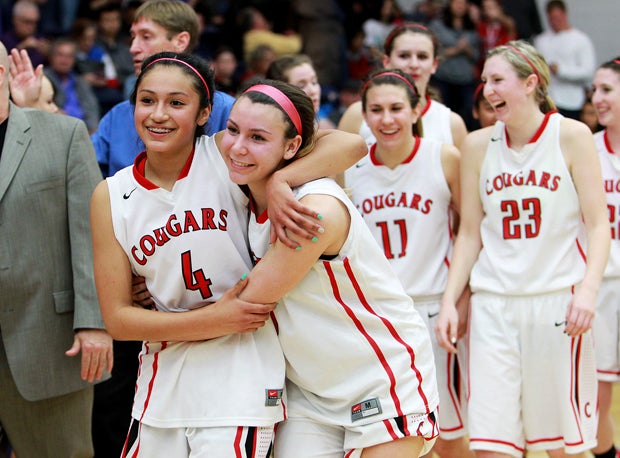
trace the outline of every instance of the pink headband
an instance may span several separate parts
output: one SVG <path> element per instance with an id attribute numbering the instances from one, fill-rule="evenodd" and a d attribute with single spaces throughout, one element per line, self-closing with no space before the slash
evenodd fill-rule
<path id="1" fill-rule="evenodd" d="M 383 76 L 391 76 L 396 77 L 403 81 L 413 90 L 414 94 L 419 95 L 419 94 L 415 85 L 412 85 L 411 82 L 401 75 L 395 72 L 389 71 L 385 71 L 387 72 L 382 72 L 375 75 L 364 84 L 361 91 L 364 94 L 367 89 L 369 84 L 377 78 Z"/>
<path id="2" fill-rule="evenodd" d="M 531 61 L 524 53 L 514 46 L 506 45 L 506 47 L 514 51 L 520 55 L 528 64 L 531 68 L 536 76 L 538 77 L 539 83 L 540 84 L 542 84 L 542 80 L 541 76 L 536 68 Z"/>
<path id="3" fill-rule="evenodd" d="M 202 75 L 198 71 L 198 70 L 188 63 L 184 61 L 177 58 L 167 57 L 163 57 L 154 60 L 148 64 L 147 68 L 151 66 L 157 62 L 164 61 L 171 61 L 183 64 L 194 72 L 199 78 L 202 82 L 207 93 L 207 98 L 210 99 L 211 95 L 207 84 L 205 80 Z"/>
<path id="4" fill-rule="evenodd" d="M 613 62 L 619 65 L 620 65 L 620 59 L 615 59 Z"/>
<path id="5" fill-rule="evenodd" d="M 283 92 L 276 88 L 276 87 L 264 84 L 260 84 L 249 87 L 245 92 L 257 92 L 262 93 L 273 99 L 284 111 L 286 113 L 296 129 L 297 132 L 300 136 L 302 133 L 302 124 L 300 116 L 294 104 Z"/>

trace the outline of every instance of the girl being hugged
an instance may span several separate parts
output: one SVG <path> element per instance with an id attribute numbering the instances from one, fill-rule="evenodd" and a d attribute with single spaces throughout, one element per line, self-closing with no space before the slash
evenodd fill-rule
<path id="1" fill-rule="evenodd" d="M 599 123 L 605 130 L 597 132 L 594 136 L 599 155 L 602 171 L 611 227 L 611 250 L 600 291 L 596 315 L 593 326 L 593 334 L 596 344 L 596 351 L 598 382 L 599 417 L 597 446 L 591 450 L 597 458 L 616 457 L 616 448 L 613 443 L 614 427 L 611 411 L 613 384 L 620 381 L 620 357 L 618 343 L 620 339 L 620 259 L 620 162 L 620 57 L 601 65 L 594 75 L 592 102 L 597 113 Z"/>
<path id="2" fill-rule="evenodd" d="M 547 95 L 549 70 L 541 54 L 526 42 L 515 41 L 490 51 L 483 70 L 484 95 L 495 110 L 498 120 L 496 125 L 470 133 L 462 146 L 461 185 L 461 221 L 436 331 L 439 342 L 447 351 L 455 351 L 458 316 L 454 303 L 469 280 L 472 293 L 469 321 L 469 402 L 468 409 L 470 445 L 479 457 L 522 456 L 525 450 L 546 450 L 551 457 L 581 456 L 596 444 L 596 378 L 591 332 L 597 295 L 608 256 L 610 239 L 601 172 L 592 135 L 586 125 L 559 115 Z M 587 250 L 577 240 L 585 222 Z"/>
<path id="3" fill-rule="evenodd" d="M 232 109 L 227 130 L 221 139 L 221 149 L 231 180 L 249 188 L 252 213 L 249 232 L 251 249 L 257 263 L 250 275 L 248 285 L 241 295 L 250 294 L 258 302 L 279 302 L 275 315 L 280 341 L 287 362 L 287 420 L 279 425 L 276 436 L 275 455 L 285 457 L 416 457 L 427 452 L 437 434 L 436 413 L 438 398 L 430 337 L 423 322 L 357 210 L 340 187 L 330 179 L 315 180 L 295 189 L 295 193 L 300 202 L 321 214 L 324 232 L 315 239 L 301 242 L 299 250 L 291 250 L 277 241 L 270 247 L 265 184 L 270 176 L 288 162 L 300 158 L 314 140 L 314 112 L 311 101 L 300 89 L 279 81 L 267 81 L 250 88 L 239 97 Z M 268 271 L 272 279 L 267 285 L 253 280 Z"/>
<path id="4" fill-rule="evenodd" d="M 424 136 L 446 144 L 459 146 L 467 133 L 464 121 L 460 116 L 438 101 L 432 100 L 429 94 L 429 82 L 432 76 L 436 71 L 439 63 L 438 52 L 438 40 L 434 33 L 424 25 L 415 23 L 404 23 L 395 27 L 385 40 L 384 47 L 383 64 L 384 68 L 396 68 L 410 75 L 413 79 L 421 97 L 419 104 Z M 363 116 L 362 102 L 356 102 L 347 109 L 338 125 L 339 129 L 353 133 L 359 133 L 366 141 L 369 146 L 375 143 L 375 139 Z"/>
<path id="5" fill-rule="evenodd" d="M 420 114 L 419 102 L 420 96 L 411 77 L 399 69 L 374 71 L 362 89 L 362 103 L 364 118 L 376 140 L 368 155 L 347 172 L 347 187 L 350 191 L 352 200 L 402 283 L 428 328 L 432 331 L 439 312 L 440 298 L 446 284 L 452 248 L 450 209 L 459 207 L 460 200 L 459 177 L 460 153 L 455 147 L 419 136 Z M 432 336 L 441 406 L 439 419 L 440 433 L 434 451 L 442 457 L 463 458 L 469 454 L 464 438 L 466 434 L 464 405 L 465 401 L 457 356 L 441 348 Z"/>
<path id="6" fill-rule="evenodd" d="M 215 456 L 241 456 L 241 450 L 251 450 L 253 457 L 269 457 L 275 424 L 284 418 L 284 360 L 270 314 L 275 303 L 243 300 L 237 296 L 248 281 L 237 283 L 252 266 L 247 244 L 247 195 L 228 179 L 226 166 L 219 152 L 215 138 L 200 135 L 212 109 L 213 73 L 205 61 L 192 55 L 165 52 L 146 58 L 131 99 L 135 107 L 135 125 L 147 149 L 129 166 L 101 183 L 92 195 L 91 213 L 96 283 L 103 317 L 110 334 L 118 340 L 144 340 L 132 415 L 133 421 L 122 456 L 142 457 L 165 456 L 202 456 L 207 451 Z M 144 277 L 154 309 L 132 306 L 132 275 Z M 312 163 L 305 164 L 312 178 L 335 171 L 326 165 L 314 173 Z M 347 151 L 364 145 L 341 137 Z M 324 163 L 318 149 L 306 158 Z M 267 278 L 257 277 L 256 282 L 267 282 Z M 294 219 L 285 224 L 293 230 Z"/>

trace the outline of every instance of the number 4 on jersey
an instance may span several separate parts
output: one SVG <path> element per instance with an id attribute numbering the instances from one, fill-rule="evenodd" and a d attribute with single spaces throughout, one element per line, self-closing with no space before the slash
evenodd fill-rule
<path id="1" fill-rule="evenodd" d="M 181 257 L 182 271 L 185 285 L 188 290 L 194 291 L 199 290 L 203 299 L 208 299 L 213 295 L 210 287 L 212 283 L 212 281 L 206 277 L 202 269 L 192 271 L 191 256 L 190 250 L 182 253 Z"/>

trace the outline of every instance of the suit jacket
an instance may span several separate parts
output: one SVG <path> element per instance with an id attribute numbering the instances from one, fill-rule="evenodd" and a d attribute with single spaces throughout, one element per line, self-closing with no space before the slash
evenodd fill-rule
<path id="1" fill-rule="evenodd" d="M 67 116 L 20 108 L 11 103 L 5 140 L 0 159 L 0 332 L 13 378 L 22 396 L 28 400 L 40 400 L 79 390 L 89 385 L 80 378 L 81 356 L 67 357 L 64 353 L 73 344 L 75 328 L 104 328 L 98 304 L 94 282 L 92 248 L 90 234 L 89 211 L 91 193 L 101 177 L 94 150 L 83 122 Z"/>

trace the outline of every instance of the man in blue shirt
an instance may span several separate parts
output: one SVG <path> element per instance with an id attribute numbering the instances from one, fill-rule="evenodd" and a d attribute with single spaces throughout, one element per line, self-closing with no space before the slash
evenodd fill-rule
<path id="1" fill-rule="evenodd" d="M 111 379 L 96 386 L 93 412 L 93 439 L 96 457 L 120 456 L 131 418 L 131 410 L 138 368 L 138 356 L 142 342 L 126 342 L 114 341 L 114 365 Z M 142 4 L 136 11 L 131 29 L 132 42 L 130 47 L 136 75 L 140 73 L 143 60 L 160 51 L 189 52 L 196 46 L 199 34 L 198 20 L 194 10 L 183 1 L 152 0 Z M 128 100 L 114 106 L 100 121 L 98 129 L 91 137 L 97 156 L 98 162 L 104 177 L 113 175 L 120 169 L 133 164 L 135 158 L 145 147 L 134 126 L 134 108 Z M 211 115 L 205 127 L 206 134 L 210 135 L 224 129 L 234 100 L 230 95 L 215 91 Z"/>
<path id="2" fill-rule="evenodd" d="M 151 55 L 161 51 L 182 52 L 190 52 L 196 45 L 199 34 L 199 29 L 197 17 L 193 9 L 182 1 L 157 0 L 144 3 L 136 12 L 131 29 L 132 40 L 130 49 L 133 59 L 136 76 L 140 73 L 143 60 Z M 91 137 L 97 156 L 98 161 L 104 177 L 113 175 L 119 170 L 132 164 L 137 154 L 144 150 L 144 146 L 135 129 L 133 107 L 127 99 L 113 107 L 100 121 L 98 129 Z M 205 133 L 209 135 L 225 129 L 234 98 L 217 90 L 214 95 L 213 108 L 209 119 L 205 127 Z"/>

